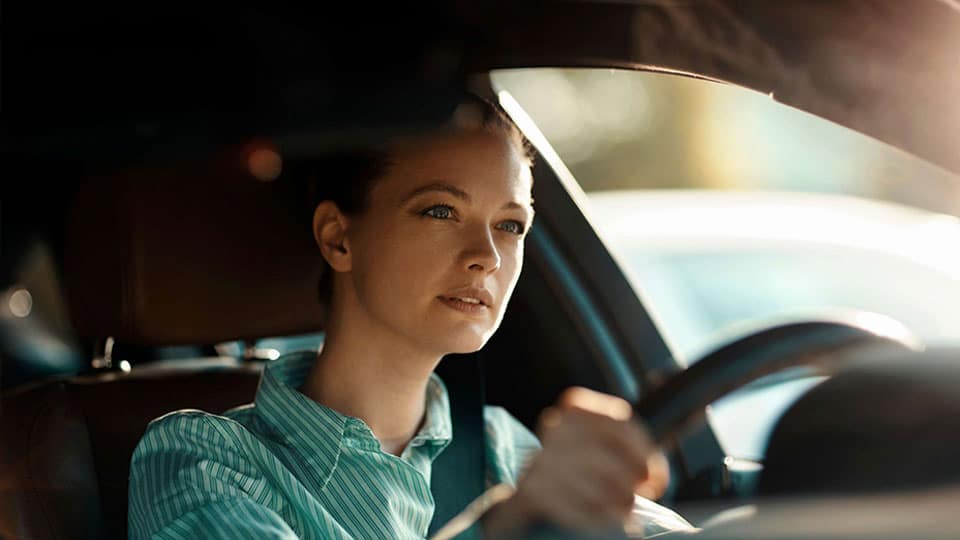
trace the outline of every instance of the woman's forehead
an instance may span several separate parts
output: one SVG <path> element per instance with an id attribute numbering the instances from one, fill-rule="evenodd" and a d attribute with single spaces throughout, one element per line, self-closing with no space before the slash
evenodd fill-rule
<path id="1" fill-rule="evenodd" d="M 529 201 L 532 181 L 530 168 L 521 148 L 508 135 L 496 132 L 477 131 L 465 133 L 452 133 L 405 140 L 395 145 L 391 151 L 391 165 L 382 185 L 383 191 L 390 194 L 391 198 L 404 197 L 408 193 L 430 183 L 443 183 L 457 188 L 476 198 L 496 197 L 501 198 L 507 197 L 522 203 Z"/>

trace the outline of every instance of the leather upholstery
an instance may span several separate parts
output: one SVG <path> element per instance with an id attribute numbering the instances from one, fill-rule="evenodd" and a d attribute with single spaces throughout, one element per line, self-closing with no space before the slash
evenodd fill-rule
<path id="1" fill-rule="evenodd" d="M 0 402 L 0 508 L 0 537 L 37 539 L 126 538 L 127 492 L 130 458 L 149 421 L 171 410 L 193 408 L 217 412 L 252 401 L 259 376 L 260 367 L 252 364 L 223 367 L 221 362 L 210 362 L 212 369 L 202 362 L 187 369 L 180 367 L 147 367 L 127 374 L 111 373 L 46 382 L 5 395 Z"/>
<path id="2" fill-rule="evenodd" d="M 245 169 L 245 159 L 254 147 L 233 148 L 209 159 L 178 162 L 90 178 L 81 186 L 68 211 L 63 273 L 71 321 L 77 335 L 97 341 L 111 336 L 121 343 L 139 346 L 201 344 L 312 332 L 323 328 L 317 286 L 324 264 L 312 238 L 308 208 L 298 185 L 291 180 L 257 181 Z M 137 367 L 129 374 L 117 372 L 47 381 L 1 396 L 0 413 L 0 537 L 48 539 L 79 538 L 126 538 L 127 492 L 130 456 L 150 420 L 175 409 L 194 408 L 218 412 L 253 400 L 259 373 L 257 365 L 224 366 L 223 359 L 209 362 L 178 362 Z"/>
<path id="3" fill-rule="evenodd" d="M 210 344 L 226 341 L 308 333 L 323 329 L 317 284 L 325 266 L 313 238 L 304 182 L 282 177 L 274 182 L 260 182 L 241 169 L 244 153 L 238 150 L 214 160 L 182 162 L 89 179 L 80 189 L 68 213 L 64 276 L 71 319 L 77 335 L 99 340 L 111 335 L 120 343 L 148 345 Z"/>

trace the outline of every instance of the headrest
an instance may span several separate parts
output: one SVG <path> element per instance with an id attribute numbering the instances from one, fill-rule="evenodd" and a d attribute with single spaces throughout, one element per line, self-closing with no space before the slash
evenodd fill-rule
<path id="1" fill-rule="evenodd" d="M 67 221 L 64 272 L 69 311 L 77 334 L 98 339 L 110 336 L 122 342 L 150 345 L 213 343 L 316 331 L 322 327 L 317 284 L 325 265 L 312 237 L 308 210 L 293 182 L 257 180 L 248 168 L 250 146 L 211 159 L 178 162 L 150 168 L 140 168 L 89 179 L 82 185 L 72 205 Z"/>
<path id="2" fill-rule="evenodd" d="M 813 388 L 792 406 L 780 420 L 769 442 L 759 488 L 762 495 L 813 495 L 844 494 L 926 488 L 960 481 L 960 468 L 955 457 L 960 440 L 960 366 L 957 362 L 957 352 L 945 350 L 868 359 Z"/>

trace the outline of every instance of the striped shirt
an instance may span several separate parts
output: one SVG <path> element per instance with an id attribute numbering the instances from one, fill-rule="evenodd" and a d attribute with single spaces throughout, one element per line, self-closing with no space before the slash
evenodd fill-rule
<path id="1" fill-rule="evenodd" d="M 129 537 L 164 539 L 210 538 L 305 539 L 425 539 L 435 507 L 430 486 L 432 462 L 453 439 L 448 396 L 442 381 L 434 374 L 428 383 L 424 423 L 399 457 L 382 451 L 378 440 L 363 420 L 346 416 L 313 401 L 298 391 L 317 357 L 313 350 L 289 354 L 271 363 L 265 369 L 253 403 L 217 415 L 195 410 L 175 411 L 152 421 L 132 457 L 129 490 Z M 539 442 L 531 432 L 501 407 L 485 406 L 487 484 L 515 484 L 522 468 L 539 449 Z M 674 513 L 637 497 L 643 529 L 648 533 L 674 528 Z M 480 538 L 481 532 L 476 524 L 457 538 Z"/>
<path id="2" fill-rule="evenodd" d="M 298 391 L 316 359 L 316 351 L 293 352 L 267 365 L 253 403 L 216 415 L 194 410 L 172 412 L 150 423 L 131 460 L 129 538 L 333 538 L 338 539 L 425 538 L 435 508 L 430 486 L 432 461 L 453 439 L 447 390 L 435 374 L 428 383 L 424 423 L 399 457 L 382 451 L 379 442 L 365 422 L 316 403 Z M 500 407 L 486 406 L 484 411 L 487 447 L 487 483 L 514 483 L 525 461 L 539 448 L 539 441 L 520 423 Z M 461 538 L 478 538 L 475 526 Z"/>

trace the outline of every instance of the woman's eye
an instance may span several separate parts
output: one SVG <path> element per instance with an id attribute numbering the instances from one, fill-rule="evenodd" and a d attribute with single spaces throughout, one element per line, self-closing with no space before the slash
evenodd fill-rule
<path id="1" fill-rule="evenodd" d="M 523 234 L 524 230 L 524 225 L 520 222 L 511 220 L 501 223 L 498 227 L 500 229 L 513 234 L 519 235 Z"/>
<path id="2" fill-rule="evenodd" d="M 443 220 L 450 219 L 453 215 L 453 208 L 447 205 L 435 205 L 423 211 L 421 215 Z"/>

